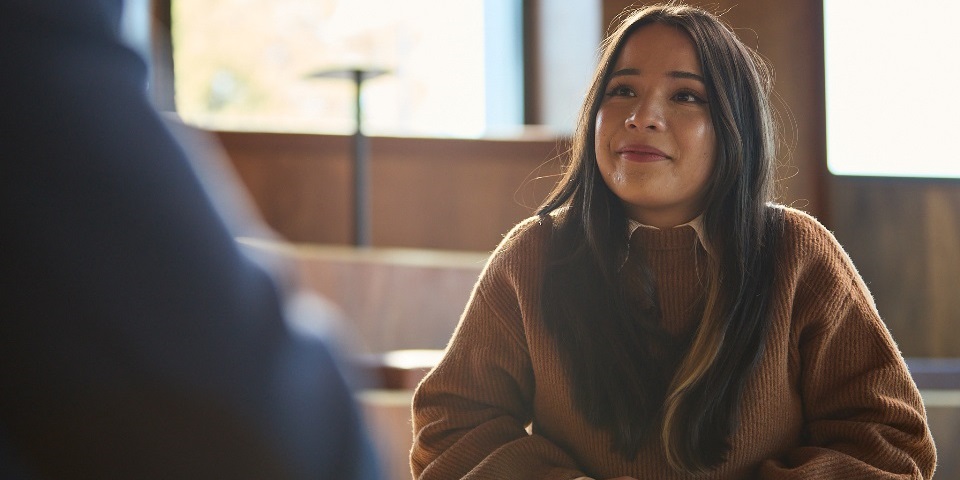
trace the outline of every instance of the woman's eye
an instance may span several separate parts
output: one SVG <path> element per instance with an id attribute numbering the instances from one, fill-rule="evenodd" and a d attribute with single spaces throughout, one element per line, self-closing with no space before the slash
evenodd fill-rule
<path id="1" fill-rule="evenodd" d="M 614 86 L 608 90 L 607 95 L 612 97 L 615 96 L 634 96 L 634 92 L 628 87 L 624 86 Z"/>
<path id="2" fill-rule="evenodd" d="M 706 103 L 706 101 L 698 95 L 691 92 L 680 92 L 675 95 L 674 98 L 677 101 L 685 103 Z"/>

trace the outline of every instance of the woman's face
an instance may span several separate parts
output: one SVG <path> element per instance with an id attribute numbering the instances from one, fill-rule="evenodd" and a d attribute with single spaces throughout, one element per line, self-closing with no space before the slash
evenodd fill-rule
<path id="1" fill-rule="evenodd" d="M 617 58 L 597 116 L 595 129 L 597 163 L 605 183 L 623 203 L 630 217 L 642 223 L 661 228 L 673 227 L 694 219 L 703 209 L 705 190 L 715 162 L 716 138 L 710 115 L 710 107 L 700 63 L 692 41 L 686 33 L 674 27 L 656 23 L 642 27 L 627 38 Z"/>

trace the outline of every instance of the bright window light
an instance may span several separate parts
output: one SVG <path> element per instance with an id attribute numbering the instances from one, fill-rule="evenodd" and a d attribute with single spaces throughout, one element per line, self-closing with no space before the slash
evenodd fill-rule
<path id="1" fill-rule="evenodd" d="M 176 100 L 178 113 L 188 122 L 207 128 L 234 130 L 287 131 L 349 134 L 355 129 L 354 85 L 349 79 L 309 78 L 312 72 L 339 68 L 371 67 L 388 69 L 391 73 L 365 81 L 362 92 L 363 128 L 367 134 L 464 137 L 481 136 L 492 126 L 510 123 L 522 124 L 521 2 L 517 0 L 301 0 L 174 0 L 172 10 Z M 517 104 L 515 110 L 500 108 L 505 99 Z M 490 52 L 490 38 L 498 42 L 498 51 Z"/>
<path id="2" fill-rule="evenodd" d="M 832 173 L 842 175 L 926 177 L 960 177 L 960 149 L 956 147 L 960 134 L 960 95 L 956 86 L 960 75 L 960 31 L 955 22 L 960 16 L 960 2 L 953 0 L 912 0 L 908 2 L 885 0 L 824 0 L 827 136 L 828 167 Z"/>

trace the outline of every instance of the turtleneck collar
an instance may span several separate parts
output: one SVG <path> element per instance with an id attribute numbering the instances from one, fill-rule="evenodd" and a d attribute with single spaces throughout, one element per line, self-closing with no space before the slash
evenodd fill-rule
<path id="1" fill-rule="evenodd" d="M 714 255 L 704 231 L 703 218 L 702 214 L 688 222 L 674 227 L 668 230 L 678 229 L 684 227 L 689 227 L 693 229 L 699 242 L 707 253 L 712 256 Z M 628 238 L 632 237 L 638 228 L 649 229 L 655 231 L 662 231 L 663 229 L 644 224 L 632 219 L 628 219 Z"/>

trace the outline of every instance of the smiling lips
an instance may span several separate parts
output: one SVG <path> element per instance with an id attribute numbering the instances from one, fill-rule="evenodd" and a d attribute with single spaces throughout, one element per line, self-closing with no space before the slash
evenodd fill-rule
<path id="1" fill-rule="evenodd" d="M 615 151 L 623 159 L 631 162 L 646 163 L 672 159 L 667 154 L 653 147 L 645 145 L 627 145 Z"/>

